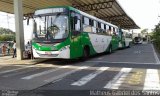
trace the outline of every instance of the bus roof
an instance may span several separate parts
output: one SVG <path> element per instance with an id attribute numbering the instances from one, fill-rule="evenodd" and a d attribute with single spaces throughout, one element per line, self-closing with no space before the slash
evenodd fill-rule
<path id="1" fill-rule="evenodd" d="M 89 14 L 79 10 L 73 7 L 69 6 L 50 6 L 48 7 L 47 7 L 39 9 L 38 10 L 46 9 L 51 8 L 66 8 L 70 10 L 76 11 L 76 12 L 81 14 L 85 16 L 100 22 L 108 25 L 113 27 L 118 28 L 117 26 L 105 21 L 98 18 Z"/>

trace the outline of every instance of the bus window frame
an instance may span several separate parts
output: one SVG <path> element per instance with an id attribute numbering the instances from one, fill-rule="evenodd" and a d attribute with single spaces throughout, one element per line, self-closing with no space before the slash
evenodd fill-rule
<path id="1" fill-rule="evenodd" d="M 82 25 L 81 21 L 82 21 L 81 16 L 82 18 L 81 14 L 78 13 L 72 10 L 70 12 L 70 21 L 71 19 L 70 23 L 71 27 L 70 26 L 71 30 L 71 36 L 72 38 L 76 37 L 80 35 L 82 30 Z M 80 30 L 76 30 L 76 27 L 75 29 L 77 22 L 78 24 L 78 20 L 80 20 L 79 22 L 80 24 Z M 72 12 L 75 16 L 73 18 L 72 14 Z M 78 16 L 75 15 L 79 15 L 80 17 L 79 19 Z M 76 24 L 75 22 L 76 20 Z"/>
<path id="2" fill-rule="evenodd" d="M 90 18 L 86 16 L 84 16 L 82 15 L 83 20 L 82 21 L 82 32 L 92 33 L 94 33 L 92 29 L 93 26 L 93 20 Z M 91 31 L 90 32 L 88 31 L 84 31 L 84 25 L 87 26 L 89 26 L 91 29 Z M 85 18 L 88 19 L 88 25 L 85 21 Z"/>

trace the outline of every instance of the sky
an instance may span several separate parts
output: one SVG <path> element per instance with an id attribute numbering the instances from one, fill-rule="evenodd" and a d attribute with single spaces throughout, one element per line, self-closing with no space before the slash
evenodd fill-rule
<path id="1" fill-rule="evenodd" d="M 143 29 L 146 28 L 150 29 L 154 29 L 156 24 L 160 21 L 160 17 L 157 16 L 160 16 L 160 0 L 117 0 L 123 9 L 127 14 L 127 15 L 131 17 L 140 28 L 141 26 L 141 30 L 134 30 L 135 32 L 139 32 Z M 0 27 L 3 27 L 8 28 L 14 31 L 15 31 L 14 17 L 15 16 L 11 14 L 7 14 L 3 12 L 0 12 Z M 25 36 L 29 36 L 32 34 L 30 34 L 32 30 L 30 27 L 32 26 L 31 23 L 28 27 L 26 22 L 24 22 L 24 30 L 25 28 L 24 32 Z"/>
<path id="2" fill-rule="evenodd" d="M 139 27 L 141 27 L 141 29 L 147 28 L 150 29 L 154 29 L 156 24 L 158 24 L 159 20 L 160 22 L 160 17 L 157 16 L 160 16 L 160 0 L 118 0 L 120 4 L 124 10 L 127 14 L 128 15 L 132 18 Z"/>
<path id="3" fill-rule="evenodd" d="M 7 28 L 8 28 L 15 32 L 15 19 L 13 14 L 9 14 L 4 12 L 0 12 L 0 27 Z M 27 21 L 26 20 L 23 22 L 24 26 L 24 33 L 25 43 L 26 43 L 31 39 L 32 33 L 32 27 L 33 25 L 31 23 L 32 20 L 30 20 L 30 25 L 27 25 Z"/>

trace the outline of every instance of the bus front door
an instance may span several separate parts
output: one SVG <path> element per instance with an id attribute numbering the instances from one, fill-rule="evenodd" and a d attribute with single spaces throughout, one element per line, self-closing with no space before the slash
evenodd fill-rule
<path id="1" fill-rule="evenodd" d="M 76 58 L 81 57 L 83 53 L 82 49 L 81 38 L 81 19 L 80 14 L 73 12 L 71 18 L 71 48 L 70 46 L 71 52 L 70 51 L 71 55 L 70 54 L 71 58 Z"/>
<path id="2" fill-rule="evenodd" d="M 81 35 L 77 35 L 79 36 L 72 36 L 71 50 L 71 58 L 77 58 L 82 56 L 82 48 L 81 44 L 82 46 L 81 41 Z M 79 34 L 80 34 L 80 33 L 79 32 Z"/>

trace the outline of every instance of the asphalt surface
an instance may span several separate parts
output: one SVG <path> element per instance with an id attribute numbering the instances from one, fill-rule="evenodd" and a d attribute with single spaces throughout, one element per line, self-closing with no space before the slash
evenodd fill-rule
<path id="1" fill-rule="evenodd" d="M 110 54 L 99 54 L 98 56 L 94 56 L 85 61 L 75 60 L 71 60 L 51 59 L 47 61 L 37 64 L 32 65 L 26 64 L 22 65 L 6 65 L 0 66 L 0 90 L 3 90 L 1 94 L 3 96 L 7 96 L 4 94 L 8 94 L 18 96 L 93 96 L 91 95 L 98 96 L 113 95 L 118 96 L 119 94 L 112 91 L 115 90 L 160 90 L 160 74 L 159 76 L 160 70 L 160 62 L 156 52 L 154 49 L 152 44 L 139 44 L 141 45 L 136 45 L 129 48 L 118 50 Z M 98 92 L 94 90 L 106 91 L 104 92 Z M 139 91 L 134 93 L 140 94 Z M 7 91 L 9 90 L 15 90 L 13 91 Z M 153 95 L 159 95 L 158 93 Z M 126 96 L 131 95 L 130 93 Z"/>

